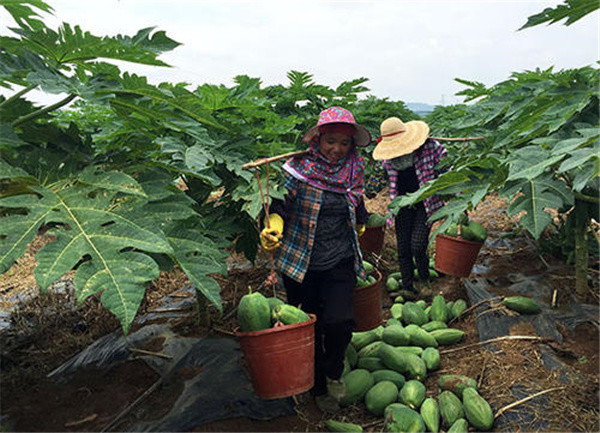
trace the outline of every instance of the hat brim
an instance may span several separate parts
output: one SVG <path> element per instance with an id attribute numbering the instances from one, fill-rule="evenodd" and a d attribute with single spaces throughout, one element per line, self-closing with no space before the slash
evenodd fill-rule
<path id="1" fill-rule="evenodd" d="M 358 147 L 365 147 L 369 145 L 372 141 L 371 134 L 363 127 L 357 124 L 348 123 L 356 127 L 356 132 L 354 136 L 353 135 L 355 145 Z M 319 134 L 318 125 L 315 125 L 306 132 L 302 137 L 302 141 L 307 143 L 311 142 L 313 138 Z"/>
<path id="2" fill-rule="evenodd" d="M 423 145 L 429 136 L 430 129 L 428 123 L 421 121 L 410 121 L 405 124 L 406 128 L 404 132 L 388 137 L 383 137 L 373 151 L 373 160 L 387 160 L 402 156 L 411 153 Z"/>

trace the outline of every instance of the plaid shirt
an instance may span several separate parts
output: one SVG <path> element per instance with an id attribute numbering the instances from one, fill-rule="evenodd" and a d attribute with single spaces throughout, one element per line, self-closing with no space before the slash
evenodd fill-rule
<path id="1" fill-rule="evenodd" d="M 419 187 L 421 187 L 426 183 L 435 179 L 439 175 L 435 172 L 434 167 L 442 158 L 447 156 L 446 148 L 437 141 L 429 138 L 421 147 L 414 152 L 414 166 L 418 181 Z M 389 160 L 385 160 L 381 162 L 388 175 L 390 183 L 390 200 L 396 199 L 397 194 L 397 183 L 398 171 L 394 168 Z M 439 196 L 434 194 L 423 201 L 428 218 L 444 205 Z"/>
<path id="2" fill-rule="evenodd" d="M 314 187 L 287 174 L 285 186 L 288 191 L 285 203 L 272 203 L 271 212 L 280 214 L 285 220 L 282 246 L 276 251 L 276 266 L 284 274 L 301 283 L 305 277 L 309 264 L 314 241 L 318 217 L 320 212 L 323 194 L 323 190 Z M 362 265 L 362 256 L 359 245 L 356 230 L 352 230 L 352 243 L 355 255 L 355 269 L 358 277 L 366 278 L 366 273 Z M 352 227 L 356 227 L 356 210 L 349 200 L 347 200 L 350 219 L 349 223 Z"/>

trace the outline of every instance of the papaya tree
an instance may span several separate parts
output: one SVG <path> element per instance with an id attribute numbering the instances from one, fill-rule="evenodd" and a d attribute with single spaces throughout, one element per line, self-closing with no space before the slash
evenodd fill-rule
<path id="1" fill-rule="evenodd" d="M 449 199 L 446 205 L 431 217 L 432 221 L 445 219 L 438 230 L 443 231 L 453 222 L 458 221 L 464 212 L 474 208 L 489 192 L 496 191 L 510 203 L 507 211 L 509 215 L 522 213 L 520 225 L 538 239 L 553 220 L 550 208 L 568 215 L 564 226 L 572 228 L 570 237 L 575 239 L 575 259 L 577 295 L 582 296 L 587 293 L 588 254 L 586 237 L 591 233 L 590 218 L 598 220 L 600 160 L 599 102 L 597 90 L 600 83 L 599 69 L 591 66 L 559 71 L 548 69 L 513 73 L 509 79 L 488 88 L 481 83 L 456 79 L 468 87 L 459 93 L 475 104 L 460 108 L 465 113 L 451 126 L 442 115 L 438 115 L 447 130 L 461 136 L 485 134 L 486 140 L 469 144 L 468 152 L 461 152 L 460 143 L 450 149 L 452 170 L 410 195 L 396 199 L 389 207 L 395 212 L 400 207 L 415 203 L 435 193 L 446 194 Z M 589 2 L 567 1 L 575 16 L 568 23 L 580 18 L 579 13 L 584 10 L 592 11 L 598 8 L 580 9 Z M 558 18 L 555 13 L 547 10 L 543 16 Z M 528 23 L 546 22 L 530 19 Z M 433 121 L 432 125 L 434 132 L 437 126 Z"/>
<path id="2" fill-rule="evenodd" d="M 291 70 L 288 85 L 262 87 L 260 79 L 241 75 L 235 77 L 233 86 L 178 83 L 151 84 L 145 77 L 122 71 L 113 60 L 168 68 L 159 55 L 180 45 L 162 32 L 149 27 L 131 35 L 97 36 L 65 22 L 56 29 L 47 28 L 41 15 L 53 11 L 43 0 L 0 1 L 14 21 L 10 36 L 0 36 L 0 83 L 10 94 L 0 98 L 0 273 L 6 271 L 24 253 L 28 244 L 43 230 L 51 240 L 37 254 L 36 281 L 43 291 L 66 273 L 75 269 L 73 283 L 78 302 L 98 293 L 104 306 L 114 313 L 127 333 L 144 296 L 147 284 L 173 265 L 180 267 L 195 286 L 200 300 L 206 300 L 221 311 L 220 287 L 212 276 L 226 273 L 225 259 L 234 248 L 254 260 L 258 243 L 256 218 L 261 210 L 261 192 L 255 176 L 241 167 L 248 161 L 305 147 L 300 138 L 322 108 L 332 105 L 350 106 L 361 103 L 356 95 L 367 90 L 363 78 L 344 82 L 334 89 L 314 83 L 310 74 Z M 44 105 L 35 104 L 25 98 L 34 90 L 53 95 L 58 101 Z M 283 196 L 277 165 L 270 170 L 271 197 Z M 185 193 L 175 186 L 184 184 Z M 265 172 L 260 173 L 264 188 Z"/>

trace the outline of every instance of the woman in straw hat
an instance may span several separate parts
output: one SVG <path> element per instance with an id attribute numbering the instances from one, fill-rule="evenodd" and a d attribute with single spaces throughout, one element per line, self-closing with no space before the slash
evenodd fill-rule
<path id="1" fill-rule="evenodd" d="M 434 168 L 440 159 L 446 156 L 446 149 L 437 141 L 429 138 L 429 126 L 424 121 L 412 121 L 404 123 L 398 117 L 392 117 L 383 121 L 380 126 L 381 135 L 373 152 L 373 159 L 381 160 L 390 182 L 390 199 L 416 191 L 427 182 L 434 180 L 439 175 Z M 436 194 L 413 206 L 401 208 L 395 217 L 395 226 L 399 261 L 402 278 L 402 289 L 416 291 L 414 284 L 414 272 L 415 264 L 418 271 L 419 279 L 429 287 L 429 261 L 427 255 L 428 238 L 431 226 L 427 219 L 444 204 Z"/>
<path id="2" fill-rule="evenodd" d="M 339 107 L 332 107 L 321 112 L 317 124 L 304 134 L 303 141 L 309 143 L 309 153 L 289 159 L 283 166 L 287 192 L 284 201 L 274 200 L 270 207 L 269 224 L 260 234 L 261 244 L 266 251 L 276 251 L 275 263 L 282 275 L 288 303 L 301 306 L 303 310 L 317 316 L 315 331 L 315 386 L 311 391 L 319 408 L 329 412 L 339 409 L 338 402 L 345 394 L 345 386 L 341 379 L 344 355 L 351 338 L 354 324 L 352 305 L 353 292 L 357 282 L 357 275 L 362 278 L 366 277 L 358 241 L 368 215 L 364 205 L 364 159 L 357 154 L 356 148 L 367 146 L 371 140 L 369 131 L 357 124 L 349 111 Z"/>

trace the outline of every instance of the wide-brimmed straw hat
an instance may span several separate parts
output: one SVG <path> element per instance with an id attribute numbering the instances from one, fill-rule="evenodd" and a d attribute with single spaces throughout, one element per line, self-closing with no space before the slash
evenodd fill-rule
<path id="1" fill-rule="evenodd" d="M 430 129 L 427 123 L 420 121 L 410 121 L 405 123 L 400 119 L 396 117 L 390 117 L 382 122 L 380 126 L 381 136 L 377 139 L 378 143 L 373 152 L 373 159 L 378 160 L 388 160 L 411 153 L 424 144 L 428 137 Z"/>
<path id="2" fill-rule="evenodd" d="M 315 136 L 319 134 L 319 127 L 324 125 L 340 123 L 353 125 L 356 131 L 353 136 L 356 146 L 361 147 L 365 147 L 372 141 L 370 133 L 363 127 L 355 122 L 354 117 L 350 111 L 340 107 L 331 107 L 324 110 L 320 113 L 317 124 L 308 130 L 303 136 L 302 140 L 305 142 L 310 142 Z"/>

